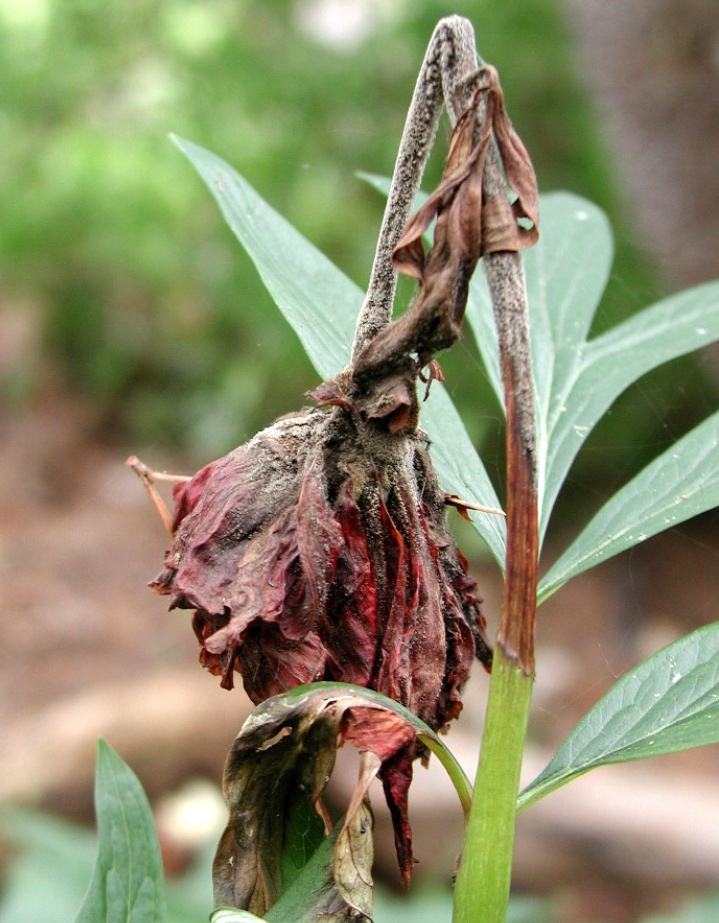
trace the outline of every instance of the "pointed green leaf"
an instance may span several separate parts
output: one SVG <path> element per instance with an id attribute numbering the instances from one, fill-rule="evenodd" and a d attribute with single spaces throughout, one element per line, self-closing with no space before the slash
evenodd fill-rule
<path id="1" fill-rule="evenodd" d="M 719 412 L 717 412 L 668 449 L 642 471 L 606 503 L 540 582 L 539 599 L 543 601 L 574 576 L 660 532 L 719 505 Z"/>
<path id="2" fill-rule="evenodd" d="M 324 923 L 337 923 L 341 921 L 370 919 L 373 901 L 373 888 L 371 870 L 373 858 L 372 815 L 370 808 L 362 804 L 346 829 L 339 823 L 332 835 L 325 838 L 309 861 L 297 876 L 292 885 L 265 914 L 266 923 L 315 923 L 320 920 Z"/>
<path id="3" fill-rule="evenodd" d="M 97 855 L 96 836 L 85 829 L 46 815 L 26 810 L 0 812 L 0 824 L 4 837 L 17 846 L 17 856 L 6 870 L 0 901 L 0 923 L 65 923 L 73 919 L 88 890 L 87 883 L 92 877 Z M 167 919 L 173 923 L 194 923 L 205 918 L 212 903 L 210 879 L 210 855 L 201 855 L 187 875 L 169 882 L 166 889 L 167 903 Z"/>
<path id="4" fill-rule="evenodd" d="M 268 291 L 298 336 L 308 356 L 320 375 L 326 378 L 336 375 L 349 361 L 355 322 L 363 297 L 361 290 L 328 259 L 258 195 L 256 191 L 232 168 L 219 157 L 203 148 L 179 137 L 170 137 L 192 163 L 216 200 L 226 221 L 254 263 Z"/>
<path id="5" fill-rule="evenodd" d="M 0 901 L 0 923 L 66 923 L 74 918 L 86 892 L 88 883 L 92 876 L 97 852 L 95 838 L 89 831 L 32 811 L 4 808 L 0 814 L 0 827 L 3 841 L 13 846 L 12 855 L 5 864 Z"/>
<path id="6" fill-rule="evenodd" d="M 95 793 L 95 801 L 99 835 L 99 849 L 93 879 L 75 923 L 158 923 L 164 916 L 163 874 L 161 857 L 151 810 L 145 794 L 134 773 L 104 741 L 99 741 L 98 748 Z"/>
<path id="7" fill-rule="evenodd" d="M 337 832 L 337 827 L 331 836 L 325 837 L 308 862 L 295 879 L 292 885 L 267 912 L 264 919 L 267 923 L 310 923 L 318 917 L 313 915 L 313 902 L 316 896 L 329 892 L 333 886 L 333 850 Z"/>
<path id="8" fill-rule="evenodd" d="M 362 291 L 260 197 L 238 173 L 216 155 L 188 141 L 173 136 L 176 144 L 197 170 L 218 203 L 227 222 L 254 262 L 268 290 L 300 339 L 312 363 L 323 378 L 334 376 L 349 362 L 355 320 L 363 299 Z M 435 383 L 430 397 L 422 410 L 421 424 L 432 441 L 431 453 L 444 489 L 463 498 L 495 507 L 500 505 L 488 476 L 446 391 Z M 505 526 L 501 517 L 472 514 L 472 521 L 499 563 L 503 566 Z"/>
<path id="9" fill-rule="evenodd" d="M 586 344 L 581 351 L 581 360 L 572 378 L 551 411 L 547 427 L 548 443 L 543 511 L 543 524 L 545 528 L 556 497 L 576 455 L 587 436 L 607 409 L 628 386 L 650 370 L 668 361 L 719 339 L 719 282 L 711 282 L 689 289 L 653 305 Z"/>
<path id="10" fill-rule="evenodd" d="M 574 728 L 545 769 L 519 796 L 518 807 L 522 809 L 596 766 L 629 761 L 719 742 L 719 622 L 715 622 L 684 637 L 660 651 L 623 676 Z"/>
<path id="11" fill-rule="evenodd" d="M 579 358 L 579 349 L 587 334 L 608 279 L 612 256 L 612 237 L 606 217 L 600 209 L 586 200 L 565 191 L 540 195 L 540 237 L 538 243 L 523 253 L 529 312 L 537 416 L 540 493 L 544 458 L 547 446 L 546 431 L 550 412 L 572 376 Z M 503 399 L 496 330 L 488 288 L 484 274 L 477 273 L 472 280 L 466 314 L 474 333 L 491 382 L 502 405 Z"/>
<path id="12" fill-rule="evenodd" d="M 420 424 L 430 437 L 430 454 L 444 490 L 459 497 L 500 509 L 501 504 L 490 481 L 485 468 L 470 439 L 455 407 L 444 386 L 434 381 L 428 400 L 422 406 Z M 503 516 L 470 511 L 469 515 L 472 525 L 487 543 L 500 567 L 504 568 L 504 560 L 506 536 L 506 524 Z"/>
<path id="13" fill-rule="evenodd" d="M 385 197 L 388 196 L 392 180 L 388 177 L 364 171 L 357 171 L 355 175 L 360 179 L 365 182 Z M 428 194 L 420 190 L 416 194 L 412 204 L 412 211 L 415 211 L 423 205 L 428 199 Z M 434 225 L 430 224 L 430 228 Z"/>
<path id="14" fill-rule="evenodd" d="M 285 835 L 285 842 L 281 862 L 281 892 L 286 891 L 292 884 L 309 861 L 316 850 L 325 838 L 324 826 L 322 821 L 310 800 L 304 793 L 297 793 L 288 808 Z"/>
<path id="15" fill-rule="evenodd" d="M 554 416 L 567 402 L 567 393 L 581 366 L 586 337 L 608 279 L 613 251 L 611 231 L 605 214 L 589 201 L 564 191 L 540 195 L 540 237 L 538 243 L 523 253 L 529 315 L 536 413 L 538 484 L 540 519 L 546 528 L 556 494 L 547 496 L 545 485 L 548 474 L 548 457 L 552 450 Z M 484 275 L 476 274 L 470 286 L 467 314 L 491 381 L 502 405 L 503 400 L 496 331 L 488 288 Z"/>

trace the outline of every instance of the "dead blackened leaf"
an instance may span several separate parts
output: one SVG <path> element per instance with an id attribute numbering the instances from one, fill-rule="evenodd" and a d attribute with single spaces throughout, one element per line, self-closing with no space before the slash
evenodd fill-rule
<path id="1" fill-rule="evenodd" d="M 324 684 L 302 688 L 267 700 L 252 713 L 234 743 L 226 763 L 223 787 L 230 811 L 229 822 L 218 847 L 213 872 L 216 904 L 239 907 L 263 917 L 281 899 L 279 906 L 292 900 L 287 894 L 302 886 L 303 870 L 287 874 L 286 853 L 292 849 L 293 821 L 298 804 L 314 806 L 317 815 L 314 826 L 304 821 L 302 835 L 312 828 L 307 856 L 317 847 L 327 850 L 327 838 L 322 828 L 327 816 L 321 805 L 321 796 L 332 772 L 337 748 L 347 741 L 361 751 L 360 770 L 356 788 L 326 858 L 328 869 L 312 872 L 326 877 L 316 896 L 327 914 L 321 920 L 360 920 L 371 915 L 372 819 L 367 797 L 370 782 L 398 758 L 411 775 L 411 758 L 405 755 L 422 740 L 436 737 L 423 722 L 377 694 L 342 684 Z M 403 875 L 408 882 L 411 868 L 411 850 L 404 854 Z M 406 791 L 397 809 L 406 821 Z"/>

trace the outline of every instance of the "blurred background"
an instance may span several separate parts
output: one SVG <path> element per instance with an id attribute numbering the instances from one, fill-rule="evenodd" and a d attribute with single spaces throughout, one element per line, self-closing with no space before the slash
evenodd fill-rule
<path id="1" fill-rule="evenodd" d="M 122 464 L 131 452 L 158 468 L 187 473 L 244 441 L 276 416 L 299 407 L 317 376 L 197 177 L 167 137 L 171 130 L 215 151 L 239 169 L 262 195 L 363 287 L 384 203 L 354 173 L 390 171 L 417 70 L 437 18 L 455 11 L 473 19 L 481 53 L 499 68 L 512 118 L 532 155 L 543 190 L 570 189 L 605 208 L 615 231 L 617 260 L 594 330 L 604 329 L 663 295 L 716 276 L 719 269 L 719 24 L 715 0 L 527 0 L 506 3 L 399 0 L 1 0 L 0 9 L 0 546 L 4 637 L 0 657 L 0 799 L 42 813 L 6 814 L 1 923 L 38 919 L 27 895 L 50 902 L 71 920 L 93 859 L 91 835 L 65 822 L 91 827 L 95 739 L 103 735 L 135 769 L 154 801 L 169 872 L 181 877 L 224 822 L 216 787 L 225 753 L 249 708 L 240 689 L 228 695 L 200 668 L 186 613 L 172 613 L 144 587 L 161 565 L 165 535 L 137 480 Z M 516 877 L 517 893 L 552 897 L 552 920 L 629 922 L 719 887 L 719 753 L 707 750 L 598 772 L 536 807 L 520 824 Z M 717 618 L 719 591 L 718 517 L 712 513 L 657 538 L 570 584 L 540 610 L 537 692 L 526 776 L 533 774 L 582 713 L 633 663 L 692 628 Z M 622 397 L 588 441 L 559 504 L 546 553 L 550 561 L 610 492 L 718 405 L 719 352 L 711 350 L 663 366 Z M 419 769 L 412 807 L 420 887 L 447 884 L 460 841 L 460 820 L 440 777 Z M 469 339 L 443 362 L 449 386 L 491 473 L 501 466 L 499 412 L 484 388 L 476 352 Z M 486 681 L 477 674 L 450 744 L 473 770 Z M 494 619 L 500 594 L 497 576 L 471 531 L 461 533 Z M 391 889 L 397 881 L 385 835 L 376 874 Z M 437 182 L 449 132 L 444 124 L 425 185 Z"/>

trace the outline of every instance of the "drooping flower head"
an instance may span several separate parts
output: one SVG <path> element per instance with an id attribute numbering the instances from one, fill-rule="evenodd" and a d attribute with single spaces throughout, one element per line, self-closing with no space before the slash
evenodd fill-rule
<path id="1" fill-rule="evenodd" d="M 397 436 L 368 425 L 345 407 L 311 410 L 280 420 L 225 457 L 208 465 L 176 490 L 175 540 L 153 587 L 171 598 L 171 607 L 194 609 L 193 626 L 201 645 L 200 661 L 230 689 L 237 671 L 251 700 L 256 703 L 301 684 L 319 680 L 341 681 L 373 688 L 404 704 L 436 730 L 445 726 L 461 709 L 460 693 L 475 654 L 488 666 L 490 658 L 476 585 L 445 527 L 444 496 L 438 486 L 423 437 L 416 433 L 401 436 L 402 454 L 397 455 Z M 414 746 L 406 748 L 383 773 L 384 784 L 394 813 L 402 866 L 407 869 L 411 856 L 405 797 L 410 780 Z"/>
<path id="2" fill-rule="evenodd" d="M 491 661 L 477 587 L 445 524 L 446 495 L 440 489 L 420 426 L 416 382 L 426 367 L 439 374 L 433 355 L 459 338 L 469 280 L 489 237 L 493 249 L 515 244 L 496 230 L 499 223 L 516 235 L 515 206 L 482 199 L 482 170 L 490 133 L 478 128 L 478 96 L 457 123 L 442 184 L 410 223 L 394 251 L 396 267 L 420 280 L 419 296 L 403 316 L 384 327 L 356 353 L 348 369 L 312 392 L 317 406 L 280 419 L 252 439 L 176 487 L 172 546 L 152 587 L 170 597 L 171 608 L 194 609 L 193 626 L 201 647 L 200 660 L 229 690 L 237 672 L 254 703 L 316 679 L 341 681 L 375 689 L 408 707 L 434 729 L 442 729 L 461 711 L 461 691 L 475 656 L 489 669 Z M 382 775 L 403 875 L 408 879 L 412 861 L 406 798 L 418 745 L 412 741 L 384 761 Z M 436 219 L 434 248 L 425 256 L 420 239 L 432 220 Z M 495 131 L 502 100 L 492 92 Z M 504 126 L 506 144 L 515 142 Z M 524 211 L 534 218 L 531 201 Z"/>

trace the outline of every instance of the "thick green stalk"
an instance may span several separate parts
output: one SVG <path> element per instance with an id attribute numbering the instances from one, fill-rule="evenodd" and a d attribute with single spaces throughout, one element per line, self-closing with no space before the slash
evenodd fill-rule
<path id="1" fill-rule="evenodd" d="M 503 923 L 506 916 L 510 886 L 515 824 L 516 800 L 532 687 L 532 677 L 526 674 L 498 648 L 495 654 L 480 758 L 475 787 L 475 796 L 465 834 L 464 852 L 456 883 L 453 922 L 458 923 Z"/>

